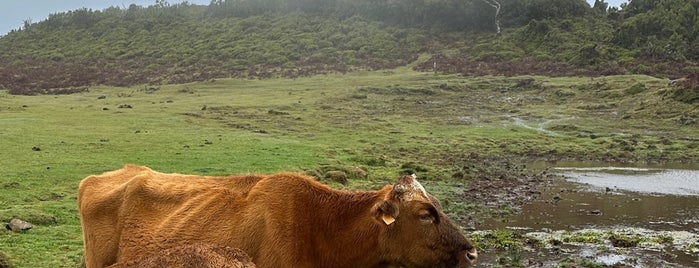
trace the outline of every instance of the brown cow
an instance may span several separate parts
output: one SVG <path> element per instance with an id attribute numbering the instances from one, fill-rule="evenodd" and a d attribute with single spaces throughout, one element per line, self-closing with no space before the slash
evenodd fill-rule
<path id="1" fill-rule="evenodd" d="M 163 267 L 174 268 L 254 268 L 255 266 L 250 257 L 240 249 L 223 246 L 196 243 L 188 245 L 181 246 L 164 250 L 144 259 L 130 261 L 109 266 L 109 268 L 159 268 Z"/>
<path id="2" fill-rule="evenodd" d="M 257 267 L 382 267 L 393 266 L 416 267 L 469 267 L 477 257 L 476 249 L 443 212 L 437 200 L 426 192 L 414 176 L 403 176 L 393 185 L 388 185 L 377 191 L 349 191 L 335 190 L 308 177 L 293 173 L 220 177 L 160 173 L 143 166 L 127 165 L 122 169 L 86 178 L 80 183 L 78 201 L 85 246 L 85 261 L 88 268 L 100 267 L 141 258 L 178 245 L 197 243 L 217 244 L 241 249 L 251 256 Z"/>

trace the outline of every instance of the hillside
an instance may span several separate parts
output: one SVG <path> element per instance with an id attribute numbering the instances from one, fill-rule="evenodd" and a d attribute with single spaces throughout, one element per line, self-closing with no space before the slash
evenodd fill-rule
<path id="1" fill-rule="evenodd" d="M 414 171 L 429 191 L 440 199 L 450 218 L 466 229 L 481 252 L 478 267 L 618 267 L 587 256 L 629 256 L 624 262 L 647 267 L 678 266 L 697 260 L 697 242 L 654 229 L 646 237 L 662 235 L 662 248 L 645 248 L 646 242 L 620 246 L 610 241 L 631 235 L 616 218 L 671 225 L 696 237 L 697 197 L 686 202 L 671 199 L 681 210 L 644 196 L 643 201 L 614 189 L 602 189 L 600 194 L 615 210 L 632 206 L 641 211 L 674 211 L 685 220 L 641 218 L 594 207 L 577 196 L 578 188 L 561 188 L 552 182 L 563 181 L 550 165 L 566 163 L 649 168 L 675 166 L 699 169 L 699 79 L 698 0 L 633 0 L 619 9 L 607 7 L 603 0 L 591 7 L 581 0 L 214 0 L 207 6 L 158 2 L 152 6 L 73 11 L 51 15 L 47 20 L 29 24 L 0 38 L 0 145 L 6 157 L 0 157 L 0 205 L 0 222 L 18 218 L 35 225 L 26 232 L 5 231 L 0 242 L 0 267 L 83 267 L 83 240 L 76 200 L 80 179 L 131 163 L 183 174 L 219 175 L 289 171 L 305 172 L 338 189 L 379 189 L 401 172 Z M 541 225 L 542 233 L 577 234 L 574 238 L 525 237 L 519 230 L 488 225 L 488 220 L 504 223 L 516 213 L 542 224 L 523 207 L 531 202 L 552 217 L 552 206 L 569 212 L 560 217 L 580 222 L 560 229 Z M 574 230 L 602 213 L 624 229 L 600 227 L 593 232 Z"/>
<path id="2" fill-rule="evenodd" d="M 245 78 L 297 77 L 330 72 L 346 72 L 359 69 L 387 69 L 414 63 L 423 53 L 432 57 L 415 65 L 416 70 L 434 71 L 434 63 L 440 72 L 470 75 L 503 75 L 594 76 L 618 74 L 644 74 L 675 79 L 699 72 L 698 3 L 692 0 L 672 1 L 634 0 L 620 9 L 608 7 L 603 0 L 591 7 L 583 0 L 499 0 L 497 18 L 491 0 L 458 1 L 454 0 L 420 1 L 266 0 L 218 1 L 205 7 L 185 3 L 171 5 L 164 1 L 148 7 L 132 5 L 125 9 L 114 7 L 103 10 L 78 10 L 50 15 L 46 21 L 31 23 L 0 38 L 0 86 L 15 94 L 68 93 L 80 91 L 95 85 L 126 86 L 130 85 L 180 83 L 230 77 Z M 696 101 L 697 89 L 696 79 L 686 81 L 690 102 Z"/>

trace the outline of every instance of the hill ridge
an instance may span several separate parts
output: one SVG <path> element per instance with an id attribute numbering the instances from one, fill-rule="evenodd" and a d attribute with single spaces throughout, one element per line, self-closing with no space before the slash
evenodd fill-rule
<path id="1" fill-rule="evenodd" d="M 607 7 L 606 2 L 598 0 L 592 8 L 583 0 L 529 0 L 525 1 L 501 0 L 502 10 L 499 20 L 503 26 L 502 34 L 494 34 L 493 7 L 482 1 L 439 0 L 428 4 L 409 1 L 388 5 L 389 1 L 294 0 L 236 1 L 212 1 L 208 7 L 184 3 L 171 5 L 164 1 L 149 7 L 132 5 L 125 9 L 114 7 L 96 11 L 85 9 L 53 14 L 46 20 L 31 24 L 0 38 L 0 88 L 6 88 L 13 94 L 69 93 L 91 85 L 126 86 L 140 84 L 181 83 L 227 77 L 261 79 L 276 77 L 295 77 L 334 72 L 386 69 L 415 64 L 414 70 L 434 72 L 434 63 L 438 62 L 440 72 L 480 75 L 486 74 L 515 75 L 529 74 L 559 76 L 576 75 L 647 74 L 661 77 L 680 78 L 699 71 L 698 28 L 691 24 L 699 5 L 696 1 L 684 0 L 671 3 L 633 0 L 620 9 Z M 432 55 L 429 60 L 416 64 L 419 55 Z"/>

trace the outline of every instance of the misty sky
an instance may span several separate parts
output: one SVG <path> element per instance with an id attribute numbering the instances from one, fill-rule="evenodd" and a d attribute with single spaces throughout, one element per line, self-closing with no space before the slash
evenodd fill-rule
<path id="1" fill-rule="evenodd" d="M 127 9 L 130 4 L 136 4 L 142 6 L 147 6 L 155 4 L 155 0 L 2 0 L 0 3 L 0 35 L 4 35 L 14 29 L 18 29 L 23 25 L 25 20 L 29 20 L 32 22 L 39 22 L 47 19 L 49 14 L 57 13 L 84 8 L 96 10 L 102 10 L 112 6 L 116 6 Z M 190 4 L 204 5 L 208 5 L 211 0 L 187 0 Z M 168 0 L 170 4 L 184 2 L 180 0 Z"/>
<path id="2" fill-rule="evenodd" d="M 47 19 L 50 14 L 85 8 L 96 10 L 101 10 L 111 6 L 118 6 L 126 9 L 131 3 L 143 6 L 148 6 L 154 4 L 156 0 L 3 0 L 0 4 L 0 35 L 4 35 L 14 29 L 18 29 L 23 25 L 25 20 L 33 22 L 38 22 Z M 211 0 L 188 0 L 189 4 L 208 5 Z M 612 6 L 617 6 L 628 1 L 624 0 L 606 0 Z M 171 4 L 183 2 L 178 0 L 169 0 Z M 593 4 L 595 0 L 586 0 L 588 3 Z"/>

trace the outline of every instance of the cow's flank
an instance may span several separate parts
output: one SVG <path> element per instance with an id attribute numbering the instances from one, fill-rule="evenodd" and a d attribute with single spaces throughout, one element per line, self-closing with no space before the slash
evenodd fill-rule
<path id="1" fill-rule="evenodd" d="M 239 248 L 248 254 L 258 267 L 383 267 L 392 266 L 415 267 L 468 267 L 476 260 L 477 252 L 471 243 L 443 212 L 437 200 L 427 192 L 413 176 L 403 176 L 393 185 L 387 185 L 376 191 L 347 191 L 333 189 L 310 178 L 296 173 L 282 173 L 271 175 L 242 175 L 219 177 L 160 173 L 146 167 L 127 165 L 122 169 L 86 178 L 80 183 L 78 200 L 85 245 L 85 260 L 87 268 L 102 267 L 144 258 L 170 248 L 199 243 Z"/>
<path id="2" fill-rule="evenodd" d="M 150 256 L 142 259 L 128 261 L 124 263 L 119 263 L 108 267 L 110 268 L 161 268 L 165 267 L 170 268 L 254 268 L 255 266 L 250 257 L 240 249 L 223 246 L 197 243 L 197 244 L 186 245 L 173 248 L 165 249 Z"/>

